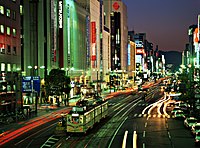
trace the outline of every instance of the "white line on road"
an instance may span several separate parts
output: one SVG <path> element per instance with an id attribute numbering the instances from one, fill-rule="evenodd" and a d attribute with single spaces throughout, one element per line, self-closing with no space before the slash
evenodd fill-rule
<path id="1" fill-rule="evenodd" d="M 145 133 L 147 132 L 143 131 L 143 138 L 145 138 Z"/>
<path id="2" fill-rule="evenodd" d="M 147 121 L 145 124 L 145 129 L 147 126 Z"/>
<path id="3" fill-rule="evenodd" d="M 126 117 L 123 122 L 122 122 L 118 128 L 115 132 L 109 144 L 108 148 L 110 148 L 113 141 L 119 130 L 124 123 L 127 119 L 129 117 Z"/>
<path id="4" fill-rule="evenodd" d="M 145 148 L 145 143 L 143 143 L 143 148 Z"/>
<path id="5" fill-rule="evenodd" d="M 126 144 L 128 132 L 129 131 L 125 131 L 124 138 L 123 139 L 122 148 L 126 148 Z"/>
<path id="6" fill-rule="evenodd" d="M 169 131 L 168 134 L 169 139 L 171 139 L 171 136 Z"/>

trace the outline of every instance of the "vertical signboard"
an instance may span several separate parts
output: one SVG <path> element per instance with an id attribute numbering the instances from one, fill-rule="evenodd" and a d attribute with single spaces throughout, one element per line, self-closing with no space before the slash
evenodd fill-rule
<path id="1" fill-rule="evenodd" d="M 195 28 L 195 30 L 193 34 L 193 41 L 196 55 L 196 60 L 194 62 L 195 66 L 199 67 L 199 49 L 198 40 L 199 42 L 198 37 L 198 28 Z"/>
<path id="2" fill-rule="evenodd" d="M 198 15 L 198 39 L 199 41 L 200 31 L 200 15 Z"/>
<path id="3" fill-rule="evenodd" d="M 57 39 L 56 34 L 57 22 L 56 15 L 55 15 L 57 11 L 57 8 L 55 4 L 55 0 L 51 0 L 51 42 L 52 40 L 51 45 L 51 61 L 53 66 L 55 61 L 56 63 L 56 43 L 57 45 L 56 41 L 56 37 Z"/>
<path id="4" fill-rule="evenodd" d="M 92 64 L 91 64 L 93 69 L 94 68 L 95 68 L 96 54 L 96 22 L 91 22 L 91 38 L 92 46 L 91 44 L 92 51 L 91 60 Z"/>
<path id="5" fill-rule="evenodd" d="M 96 23 L 95 22 L 91 22 L 91 37 L 92 43 L 96 43 Z"/>
<path id="6" fill-rule="evenodd" d="M 88 14 L 86 17 L 86 42 L 87 46 L 86 44 L 87 52 L 87 65 L 89 68 L 90 64 L 90 18 Z"/>
<path id="7" fill-rule="evenodd" d="M 59 67 L 61 67 L 62 69 L 63 65 L 63 0 L 59 0 L 58 5 L 58 18 L 59 32 Z"/>
<path id="8" fill-rule="evenodd" d="M 132 65 L 131 64 L 131 57 L 130 44 L 128 44 L 128 50 L 127 55 L 128 53 L 128 60 L 127 58 L 128 62 L 128 66 Z"/>
<path id="9" fill-rule="evenodd" d="M 67 67 L 71 67 L 70 62 L 71 64 L 71 47 L 70 38 L 71 34 L 70 29 L 70 6 L 71 5 L 67 4 L 67 63 L 68 61 L 67 65 L 68 63 Z"/>

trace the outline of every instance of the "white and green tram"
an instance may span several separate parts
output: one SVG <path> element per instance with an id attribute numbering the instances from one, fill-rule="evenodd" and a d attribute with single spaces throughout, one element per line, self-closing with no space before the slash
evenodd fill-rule
<path id="1" fill-rule="evenodd" d="M 69 133 L 86 133 L 88 130 L 89 129 L 93 127 L 95 123 L 100 122 L 101 119 L 106 117 L 108 113 L 108 103 L 107 101 L 103 101 L 101 102 L 95 103 L 91 105 L 86 105 L 86 106 L 80 103 L 78 106 L 74 106 L 70 112 L 66 115 L 66 131 Z"/>

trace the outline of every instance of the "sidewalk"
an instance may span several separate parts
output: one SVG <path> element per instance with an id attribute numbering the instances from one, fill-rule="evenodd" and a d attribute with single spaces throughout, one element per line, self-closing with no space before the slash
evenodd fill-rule
<path id="1" fill-rule="evenodd" d="M 24 120 L 18 121 L 19 122 L 15 122 L 8 124 L 1 124 L 0 127 L 0 131 L 2 131 L 6 133 L 11 132 L 14 130 L 18 129 L 24 126 L 25 125 L 27 125 L 27 123 L 32 123 L 38 120 L 39 119 L 46 118 L 44 117 L 49 116 L 53 113 L 59 112 L 63 110 L 66 110 L 66 108 L 70 108 L 71 107 L 62 106 L 60 107 L 56 107 L 53 109 L 40 109 L 40 107 L 37 108 L 39 108 L 36 115 L 35 112 L 32 112 L 30 117 L 28 117 Z"/>
<path id="2" fill-rule="evenodd" d="M 31 112 L 31 114 L 27 119 L 20 121 L 12 123 L 6 125 L 4 124 L 0 125 L 0 132 L 2 131 L 6 133 L 20 128 L 29 123 L 35 122 L 35 121 L 46 117 L 51 115 L 52 113 L 55 114 L 56 114 L 56 112 L 60 113 L 61 112 L 72 107 L 72 106 L 77 104 L 75 103 L 81 98 L 77 98 L 75 99 L 71 99 L 69 100 L 69 104 L 68 106 L 64 106 L 62 103 L 60 107 L 55 106 L 47 105 L 38 106 L 37 114 L 34 113 L 36 112 Z M 109 99 L 115 96 L 115 94 L 117 94 L 121 93 L 120 91 L 112 92 L 111 93 L 109 89 L 108 91 L 104 91 L 101 95 L 105 100 Z"/>

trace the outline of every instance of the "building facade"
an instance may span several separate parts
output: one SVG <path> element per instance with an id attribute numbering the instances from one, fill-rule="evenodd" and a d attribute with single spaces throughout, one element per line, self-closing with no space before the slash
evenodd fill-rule
<path id="1" fill-rule="evenodd" d="M 20 86 L 17 80 L 18 78 L 18 73 L 17 73 L 21 68 L 21 46 L 20 31 L 21 33 L 20 26 L 20 1 L 14 0 L 9 0 L 5 1 L 0 1 L 0 112 L 2 113 L 13 112 L 18 106 L 19 105 L 20 107 L 20 96 L 18 96 L 19 92 L 19 88 Z"/>

